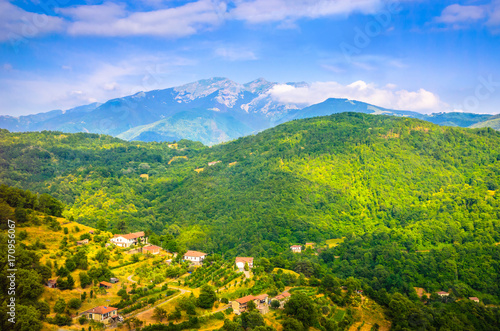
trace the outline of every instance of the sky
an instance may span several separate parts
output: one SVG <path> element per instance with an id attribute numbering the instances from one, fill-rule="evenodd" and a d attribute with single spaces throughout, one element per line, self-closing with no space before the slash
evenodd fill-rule
<path id="1" fill-rule="evenodd" d="M 164 0 L 108 1 L 28 0 L 12 1 L 0 0 L 0 115 L 18 116 L 74 107 L 94 102 L 101 102 L 143 91 L 168 88 L 211 77 L 226 77 L 238 83 L 245 83 L 261 77 L 269 81 L 280 83 L 269 92 L 277 100 L 313 104 L 331 97 L 340 97 L 363 101 L 387 108 L 418 111 L 424 113 L 457 111 L 500 114 L 500 0 L 487 1 L 377 0 L 202 0 L 186 1 Z M 285 82 L 308 82 L 306 87 L 290 87 Z"/>

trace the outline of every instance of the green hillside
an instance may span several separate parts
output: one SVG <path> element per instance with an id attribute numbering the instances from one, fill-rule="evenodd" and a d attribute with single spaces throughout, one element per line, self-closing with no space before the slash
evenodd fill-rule
<path id="1" fill-rule="evenodd" d="M 264 132 L 211 148 L 184 141 L 172 149 L 165 143 L 130 143 L 105 136 L 82 134 L 72 135 L 50 132 L 20 134 L 1 131 L 1 183 L 51 194 L 68 205 L 65 215 L 88 225 L 98 225 L 117 231 L 118 226 L 133 229 L 149 228 L 158 233 L 181 226 L 180 241 L 201 249 L 249 251 L 264 250 L 263 246 L 248 245 L 259 242 L 279 250 L 292 242 L 319 241 L 352 233 L 361 234 L 385 227 L 397 232 L 416 247 L 422 249 L 484 236 L 500 242 L 497 232 L 498 216 L 493 207 L 497 201 L 496 191 L 499 184 L 500 134 L 490 129 L 477 130 L 443 127 L 413 119 L 349 113 L 290 122 Z M 216 165 L 207 166 L 210 161 L 222 161 Z M 149 174 L 149 180 L 140 178 L 140 174 Z"/>
<path id="2" fill-rule="evenodd" d="M 469 127 L 474 128 L 483 128 L 487 127 L 492 128 L 496 130 L 500 130 L 500 115 L 496 115 L 484 121 L 477 123 L 474 124 Z"/>
<path id="3" fill-rule="evenodd" d="M 295 286 L 306 284 L 324 287 L 332 301 L 343 307 L 350 304 L 355 289 L 362 288 L 366 295 L 384 307 L 395 329 L 489 330 L 498 322 L 500 298 L 500 221 L 498 189 L 500 185 L 500 133 L 492 129 L 465 129 L 440 126 L 416 119 L 348 113 L 293 121 L 255 135 L 210 148 L 186 140 L 175 143 L 126 142 L 112 137 L 92 134 L 63 134 L 59 132 L 19 133 L 0 132 L 0 183 L 50 195 L 66 203 L 62 215 L 71 220 L 115 233 L 138 230 L 151 231 L 151 242 L 165 244 L 173 250 L 195 249 L 217 254 L 210 256 L 232 261 L 233 256 L 254 256 L 263 270 L 292 270 L 302 276 Z M 61 205 L 41 194 L 34 203 L 23 201 L 23 207 L 42 211 L 52 206 L 59 213 Z M 285 282 L 268 275 L 262 284 L 256 282 L 252 290 L 270 290 L 287 286 Z M 318 250 L 295 254 L 290 252 L 289 245 L 316 242 Z M 347 297 L 334 294 L 340 284 L 347 284 Z M 414 288 L 423 288 L 431 297 L 419 297 Z M 11 206 L 22 198 L 7 201 L 12 193 L 0 197 Z M 441 298 L 435 293 L 442 290 L 450 292 L 450 298 Z M 468 297 L 479 297 L 480 304 L 473 303 Z"/>

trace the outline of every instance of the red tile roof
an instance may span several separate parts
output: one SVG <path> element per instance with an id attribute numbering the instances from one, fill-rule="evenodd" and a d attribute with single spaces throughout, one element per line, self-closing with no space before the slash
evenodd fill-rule
<path id="1" fill-rule="evenodd" d="M 279 301 L 284 299 L 292 295 L 288 292 L 282 292 L 284 293 L 278 295 L 273 299 L 279 300 Z"/>
<path id="2" fill-rule="evenodd" d="M 241 262 L 251 264 L 249 263 L 253 263 L 254 258 L 252 257 L 236 257 L 235 259 L 235 263 Z"/>
<path id="3" fill-rule="evenodd" d="M 108 287 L 112 287 L 114 285 L 110 283 L 105 281 L 102 281 L 98 284 L 103 285 L 104 285 Z"/>
<path id="4" fill-rule="evenodd" d="M 184 256 L 197 257 L 202 257 L 207 255 L 206 253 L 195 251 L 188 250 L 184 255 Z"/>
<path id="5" fill-rule="evenodd" d="M 289 248 L 302 248 L 302 246 L 300 245 L 293 245 Z"/>
<path id="6" fill-rule="evenodd" d="M 255 297 L 255 299 L 257 299 L 261 301 L 266 299 L 267 297 L 268 299 L 268 294 L 261 294 Z"/>
<path id="7" fill-rule="evenodd" d="M 93 308 L 84 312 L 85 313 L 89 313 L 102 314 L 100 315 L 105 314 L 111 312 L 115 310 L 119 310 L 117 308 L 106 306 L 99 306 L 94 308 Z"/>
<path id="8" fill-rule="evenodd" d="M 122 237 L 128 239 L 134 239 L 142 237 L 146 236 L 144 235 L 146 234 L 142 231 L 140 232 L 125 234 L 115 234 L 114 237 Z"/>
<path id="9" fill-rule="evenodd" d="M 253 295 L 249 295 L 235 300 L 237 302 L 241 304 L 244 304 L 250 301 L 255 300 L 256 300 L 256 296 L 255 298 Z"/>
<path id="10" fill-rule="evenodd" d="M 149 245 L 151 246 L 143 247 L 143 250 L 152 251 L 156 250 L 160 250 L 161 248 L 159 246 L 153 245 Z"/>
<path id="11" fill-rule="evenodd" d="M 449 295 L 449 293 L 444 291 L 439 291 L 441 292 L 437 292 L 437 294 L 442 295 Z"/>

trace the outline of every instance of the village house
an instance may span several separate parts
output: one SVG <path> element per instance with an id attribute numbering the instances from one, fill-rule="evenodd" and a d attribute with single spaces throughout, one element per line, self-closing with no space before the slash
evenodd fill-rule
<path id="1" fill-rule="evenodd" d="M 301 253 L 302 247 L 301 245 L 293 245 L 289 248 L 291 249 L 293 253 Z"/>
<path id="2" fill-rule="evenodd" d="M 183 261 L 188 261 L 192 263 L 190 264 L 196 265 L 200 265 L 207 255 L 206 253 L 195 251 L 188 250 L 184 255 L 183 257 Z"/>
<path id="3" fill-rule="evenodd" d="M 253 268 L 253 257 L 236 257 L 235 260 L 236 265 L 238 269 L 243 270 L 246 262 L 248 265 L 250 269 Z"/>
<path id="4" fill-rule="evenodd" d="M 217 164 L 221 162 L 222 161 L 212 161 L 214 162 L 210 162 L 209 161 L 208 166 L 212 166 Z"/>
<path id="5" fill-rule="evenodd" d="M 101 281 L 99 284 L 100 289 L 101 288 L 109 289 L 114 285 L 110 283 L 105 281 Z"/>
<path id="6" fill-rule="evenodd" d="M 118 309 L 113 307 L 105 306 L 100 306 L 93 308 L 82 313 L 82 315 L 86 315 L 88 319 L 94 320 L 100 322 L 107 324 L 114 320 L 118 319 Z"/>
<path id="7" fill-rule="evenodd" d="M 473 301 L 477 303 L 481 302 L 480 301 L 479 298 L 475 297 L 469 297 L 469 300 Z"/>
<path id="8" fill-rule="evenodd" d="M 449 293 L 444 291 L 439 291 L 441 292 L 437 292 L 438 295 L 442 297 L 446 297 L 449 296 Z"/>
<path id="9" fill-rule="evenodd" d="M 89 243 L 89 239 L 83 239 L 85 240 L 81 240 L 76 242 L 78 246 L 79 245 L 84 245 Z"/>
<path id="10" fill-rule="evenodd" d="M 110 283 L 114 284 L 120 281 L 118 280 L 120 279 L 113 277 L 111 277 L 110 279 Z"/>
<path id="11" fill-rule="evenodd" d="M 53 279 L 49 279 L 47 282 L 47 285 L 46 286 L 50 288 L 57 288 L 57 278 Z"/>
<path id="12" fill-rule="evenodd" d="M 156 255 L 160 253 L 161 249 L 161 247 L 154 245 L 149 245 L 151 246 L 143 247 L 142 251 L 143 249 L 143 254 L 149 254 Z"/>
<path id="13" fill-rule="evenodd" d="M 289 299 L 291 295 L 289 292 L 283 292 L 283 293 L 278 295 L 271 300 L 271 301 L 276 300 L 280 303 L 280 309 L 284 309 L 284 306 L 285 304 Z"/>
<path id="14" fill-rule="evenodd" d="M 145 233 L 141 231 L 141 232 L 132 233 L 128 234 L 118 234 L 114 235 L 114 237 L 110 239 L 111 243 L 112 243 L 120 247 L 129 247 L 132 245 L 136 245 L 139 243 L 143 243 L 143 244 L 147 243 L 148 239 L 145 235 Z"/>
<path id="15" fill-rule="evenodd" d="M 314 249 L 315 243 L 310 242 L 305 244 L 305 249 L 311 248 L 309 249 Z"/>
<path id="16" fill-rule="evenodd" d="M 247 303 L 253 300 L 257 307 L 257 301 L 256 297 L 252 295 L 249 295 L 232 301 L 232 305 L 233 311 L 236 315 L 238 315 L 247 310 Z"/>

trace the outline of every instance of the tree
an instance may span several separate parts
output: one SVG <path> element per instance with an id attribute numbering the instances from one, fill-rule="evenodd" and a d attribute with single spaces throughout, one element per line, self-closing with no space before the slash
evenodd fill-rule
<path id="1" fill-rule="evenodd" d="M 202 308 L 208 309 L 212 308 L 214 303 L 217 299 L 216 294 L 212 287 L 207 284 L 201 288 L 200 294 L 198 298 L 198 306 Z"/>
<path id="2" fill-rule="evenodd" d="M 280 307 L 280 302 L 277 300 L 272 300 L 271 303 L 271 308 L 272 308 L 276 309 Z"/>
<path id="3" fill-rule="evenodd" d="M 92 284 L 92 280 L 91 279 L 86 272 L 81 272 L 79 273 L 80 285 L 82 289 L 86 287 L 87 286 Z"/>
<path id="4" fill-rule="evenodd" d="M 293 318 L 286 318 L 282 324 L 283 328 L 282 330 L 285 331 L 301 331 L 305 330 L 305 329 L 302 323 L 299 321 Z"/>
<path id="5" fill-rule="evenodd" d="M 305 328 L 311 326 L 316 323 L 318 313 L 313 301 L 306 295 L 302 293 L 294 293 L 289 300 L 285 305 L 284 311 L 286 315 L 293 317 L 302 323 Z"/>
<path id="6" fill-rule="evenodd" d="M 247 262 L 245 262 L 244 269 L 245 271 L 249 271 L 249 266 Z"/>
<path id="7" fill-rule="evenodd" d="M 20 304 L 16 306 L 16 322 L 11 330 L 20 331 L 37 331 L 42 329 L 42 324 L 40 320 L 40 313 L 35 307 L 31 306 L 25 306 Z"/>
<path id="8" fill-rule="evenodd" d="M 223 327 L 220 329 L 223 331 L 237 331 L 241 330 L 241 328 L 239 324 L 228 319 L 226 319 L 225 318 Z"/>
<path id="9" fill-rule="evenodd" d="M 45 320 L 46 316 L 50 314 L 50 307 L 48 303 L 46 301 L 42 300 L 41 301 L 37 301 L 35 305 L 34 305 L 36 309 L 40 312 L 40 320 Z"/>
<path id="10" fill-rule="evenodd" d="M 249 328 L 252 329 L 258 326 L 263 326 L 265 325 L 264 320 L 261 314 L 257 311 L 252 311 L 250 312 L 245 312 L 241 314 L 242 327 L 245 329 Z"/>
<path id="11" fill-rule="evenodd" d="M 247 305 L 247 310 L 250 311 L 255 311 L 256 309 L 256 305 L 254 301 L 252 300 L 248 302 Z"/>
<path id="12" fill-rule="evenodd" d="M 63 298 L 59 298 L 56 302 L 53 308 L 54 312 L 63 314 L 66 308 L 66 303 L 64 299 Z"/>
<path id="13" fill-rule="evenodd" d="M 68 307 L 75 310 L 81 307 L 82 303 L 82 301 L 80 299 L 76 298 L 72 298 L 68 303 Z"/>
<path id="14" fill-rule="evenodd" d="M 157 307 L 154 309 L 153 318 L 159 322 L 162 322 L 163 319 L 167 317 L 167 313 L 166 310 L 160 307 Z"/>
<path id="15" fill-rule="evenodd" d="M 25 301 L 36 301 L 43 292 L 43 287 L 41 283 L 42 278 L 36 271 L 32 270 L 25 269 L 21 269 L 16 276 L 17 285 L 17 289 L 16 294 L 19 299 Z"/>

